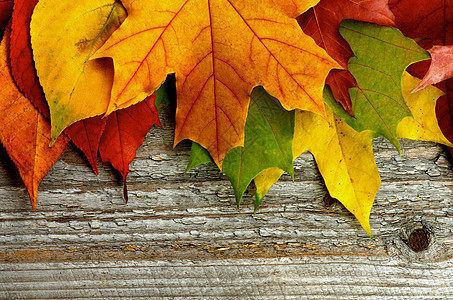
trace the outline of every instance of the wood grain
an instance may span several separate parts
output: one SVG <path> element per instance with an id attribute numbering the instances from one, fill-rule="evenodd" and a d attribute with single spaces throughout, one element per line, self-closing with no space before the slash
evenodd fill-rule
<path id="1" fill-rule="evenodd" d="M 184 142 L 173 149 L 173 121 L 169 112 L 162 120 L 165 129 L 152 128 L 139 152 L 128 177 L 129 203 L 124 204 L 120 177 L 107 165 L 100 164 L 99 176 L 94 175 L 76 149 L 71 146 L 41 184 L 37 211 L 31 210 L 27 194 L 14 167 L 2 149 L 0 166 L 0 299 L 50 299 L 153 298 L 168 297 L 172 298 L 335 299 L 339 298 L 362 299 L 412 298 L 417 299 L 453 299 L 453 172 L 445 151 L 440 146 L 425 142 L 402 140 L 402 156 L 384 139 L 375 139 L 375 153 L 382 181 L 371 215 L 373 239 L 369 238 L 349 212 L 338 201 L 329 206 L 324 199 L 327 192 L 311 155 L 306 153 L 297 159 L 295 182 L 287 174 L 271 189 L 257 214 L 253 216 L 253 189 L 246 194 L 241 209 L 236 209 L 233 190 L 226 179 L 213 165 L 204 165 L 183 175 L 189 156 L 189 143 Z M 425 228 L 430 237 L 428 250 L 414 253 L 408 246 L 409 235 L 415 228 Z"/>

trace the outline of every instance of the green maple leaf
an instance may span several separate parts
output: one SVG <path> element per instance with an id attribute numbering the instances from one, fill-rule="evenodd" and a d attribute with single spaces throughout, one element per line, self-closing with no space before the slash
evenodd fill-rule
<path id="1" fill-rule="evenodd" d="M 214 163 L 214 162 L 208 151 L 200 145 L 198 143 L 193 142 L 192 141 L 191 152 L 188 164 L 186 168 L 185 173 L 194 168 L 202 164 L 210 163 L 210 162 Z"/>
<path id="2" fill-rule="evenodd" d="M 233 186 L 238 206 L 243 194 L 250 183 L 260 172 L 268 168 L 276 167 L 287 172 L 293 177 L 294 173 L 293 167 L 292 144 L 294 134 L 295 120 L 295 115 L 294 111 L 289 112 L 284 109 L 276 98 L 272 97 L 261 87 L 256 87 L 252 92 L 245 128 L 245 132 L 244 147 L 236 147 L 229 151 L 225 157 L 222 170 L 229 178 Z"/>
<path id="3" fill-rule="evenodd" d="M 352 127 L 358 131 L 370 130 L 387 138 L 400 152 L 400 147 L 396 132 L 399 123 L 406 117 L 411 116 L 411 112 L 404 101 L 401 84 L 404 71 L 410 64 L 429 59 L 429 54 L 411 39 L 407 38 L 396 28 L 380 26 L 375 24 L 346 20 L 340 24 L 340 34 L 348 41 L 355 55 L 348 63 L 348 68 L 357 81 L 358 87 L 349 89 L 349 93 L 352 101 L 355 118 L 351 117 L 340 106 L 331 106 L 335 113 L 341 117 Z"/>
<path id="4" fill-rule="evenodd" d="M 294 134 L 295 120 L 295 115 L 294 111 L 289 112 L 284 109 L 276 98 L 271 96 L 261 87 L 255 87 L 251 94 L 251 99 L 245 126 L 245 131 L 244 146 L 234 148 L 228 152 L 224 159 L 222 171 L 227 175 L 232 184 L 238 205 L 239 205 L 243 194 L 252 180 L 260 173 L 266 169 L 275 167 L 287 172 L 293 177 L 294 172 L 293 168 L 292 143 Z M 213 161 L 206 149 L 196 143 L 192 143 L 191 156 L 186 171 L 201 164 L 208 163 Z"/>

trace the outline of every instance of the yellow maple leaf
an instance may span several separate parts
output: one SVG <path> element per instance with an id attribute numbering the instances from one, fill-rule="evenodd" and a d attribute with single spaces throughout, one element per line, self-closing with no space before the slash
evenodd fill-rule
<path id="1" fill-rule="evenodd" d="M 232 148 L 243 145 L 243 134 L 250 94 L 254 86 L 261 85 L 273 96 L 279 99 L 287 110 L 297 108 L 325 115 L 322 94 L 323 85 L 329 70 L 337 65 L 311 38 L 303 34 L 294 18 L 317 3 L 318 0 L 298 0 L 294 1 L 274 0 L 255 1 L 249 0 L 186 0 L 164 1 L 155 0 L 143 1 L 124 0 L 123 3 L 128 13 L 127 19 L 92 58 L 113 57 L 115 75 L 111 101 L 107 113 L 135 104 L 156 90 L 170 73 L 175 73 L 178 102 L 176 116 L 175 144 L 184 139 L 190 139 L 198 143 L 208 150 L 216 163 L 220 166 L 226 153 Z"/>
<path id="2" fill-rule="evenodd" d="M 89 60 L 90 56 L 95 52 L 118 26 L 127 14 L 119 1 L 112 0 L 80 1 L 40 0 L 35 8 L 31 22 L 31 39 L 35 64 L 40 83 L 42 85 L 51 114 L 52 136 L 53 141 L 66 128 L 77 121 L 102 114 L 106 112 L 110 98 L 110 92 L 113 82 L 113 69 L 109 60 Z"/>
<path id="3" fill-rule="evenodd" d="M 294 158 L 306 151 L 311 152 L 315 158 L 319 169 L 331 196 L 339 200 L 347 209 L 353 213 L 367 233 L 371 236 L 371 231 L 369 223 L 369 216 L 374 199 L 380 185 L 380 178 L 374 159 L 372 147 L 372 133 L 368 131 L 358 133 L 327 108 L 330 123 L 316 115 L 308 112 L 297 112 L 296 117 L 296 126 L 293 147 Z M 436 101 L 444 93 L 435 87 L 429 87 L 416 93 L 410 93 L 421 81 L 406 72 L 403 77 L 402 86 L 403 97 L 413 116 L 405 118 L 398 126 L 397 133 L 399 138 L 405 138 L 436 142 L 451 146 L 450 142 L 445 138 L 436 121 L 435 109 Z M 263 171 L 255 180 L 258 202 L 264 197 L 269 189 L 279 178 L 283 173 L 281 169 L 274 168 Z M 325 94 L 331 96 L 329 92 Z"/>
<path id="4" fill-rule="evenodd" d="M 370 131 L 358 132 L 353 129 L 327 108 L 326 110 L 331 124 L 318 115 L 308 112 L 300 111 L 296 112 L 296 122 L 295 135 L 293 143 L 293 156 L 297 157 L 307 150 L 312 153 L 331 196 L 339 200 L 358 220 L 367 233 L 371 235 L 369 216 L 374 199 L 380 185 L 380 178 L 374 158 L 372 140 L 373 136 Z M 257 191 L 257 197 L 262 198 L 283 173 L 280 169 L 274 168 L 263 171 L 255 180 Z"/>
<path id="5" fill-rule="evenodd" d="M 402 83 L 403 96 L 407 105 L 411 111 L 413 118 L 408 117 L 402 120 L 397 129 L 398 137 L 416 140 L 429 141 L 436 142 L 453 148 L 453 145 L 443 134 L 438 124 L 436 114 L 436 103 L 438 98 L 444 94 L 441 90 L 433 86 L 430 86 L 414 93 L 410 92 L 422 81 L 406 72 L 404 72 Z"/>

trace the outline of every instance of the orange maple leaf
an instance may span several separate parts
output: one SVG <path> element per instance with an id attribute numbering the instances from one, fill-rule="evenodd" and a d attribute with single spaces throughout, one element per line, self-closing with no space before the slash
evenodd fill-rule
<path id="1" fill-rule="evenodd" d="M 66 136 L 62 135 L 57 139 L 53 147 L 49 147 L 51 139 L 51 128 L 49 123 L 38 111 L 27 98 L 25 98 L 16 86 L 11 75 L 8 61 L 9 55 L 8 51 L 9 47 L 10 30 L 8 27 L 0 47 L 0 95 L 0 140 L 8 154 L 15 164 L 26 187 L 31 201 L 32 208 L 36 209 L 38 186 L 43 179 L 65 150 L 69 140 Z"/>
<path id="2" fill-rule="evenodd" d="M 276 0 L 253 1 L 249 0 L 212 0 L 138 1 L 126 0 L 122 2 L 128 13 L 126 20 L 92 58 L 113 57 L 115 72 L 112 96 L 107 113 L 135 104 L 154 92 L 171 72 L 176 74 L 176 80 L 178 103 L 176 115 L 175 145 L 184 139 L 190 139 L 198 143 L 208 150 L 216 163 L 220 166 L 226 153 L 234 147 L 243 145 L 245 120 L 247 113 L 250 94 L 254 86 L 261 85 L 272 95 L 280 100 L 285 109 L 302 109 L 325 115 L 322 94 L 325 79 L 331 68 L 339 66 L 301 30 L 294 18 L 316 4 L 318 0 L 296 0 L 292 1 Z"/>

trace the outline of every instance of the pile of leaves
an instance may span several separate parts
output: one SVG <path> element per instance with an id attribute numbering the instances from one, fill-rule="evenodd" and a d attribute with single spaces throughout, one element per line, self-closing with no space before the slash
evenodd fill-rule
<path id="1" fill-rule="evenodd" d="M 175 144 L 187 139 L 193 142 L 188 170 L 202 163 L 213 162 L 230 178 L 239 206 L 243 194 L 253 180 L 256 187 L 255 208 L 259 207 L 268 190 L 284 172 L 294 177 L 293 161 L 306 150 L 312 153 L 330 194 L 354 214 L 370 235 L 369 214 L 380 183 L 372 147 L 373 137 L 384 136 L 400 151 L 399 138 L 433 141 L 452 147 L 453 81 L 453 2 L 440 0 L 297 0 L 293 1 L 275 0 L 254 1 L 248 0 L 171 0 L 91 0 L 69 1 L 47 0 L 0 0 L 0 32 L 4 35 L 0 47 L 0 141 L 18 168 L 30 196 L 32 207 L 36 209 L 38 185 L 59 158 L 70 141 L 82 150 L 96 174 L 98 155 L 122 174 L 125 186 L 130 164 L 151 127 L 160 124 L 158 116 L 167 99 L 164 82 L 169 75 L 175 77 L 177 98 Z"/>

